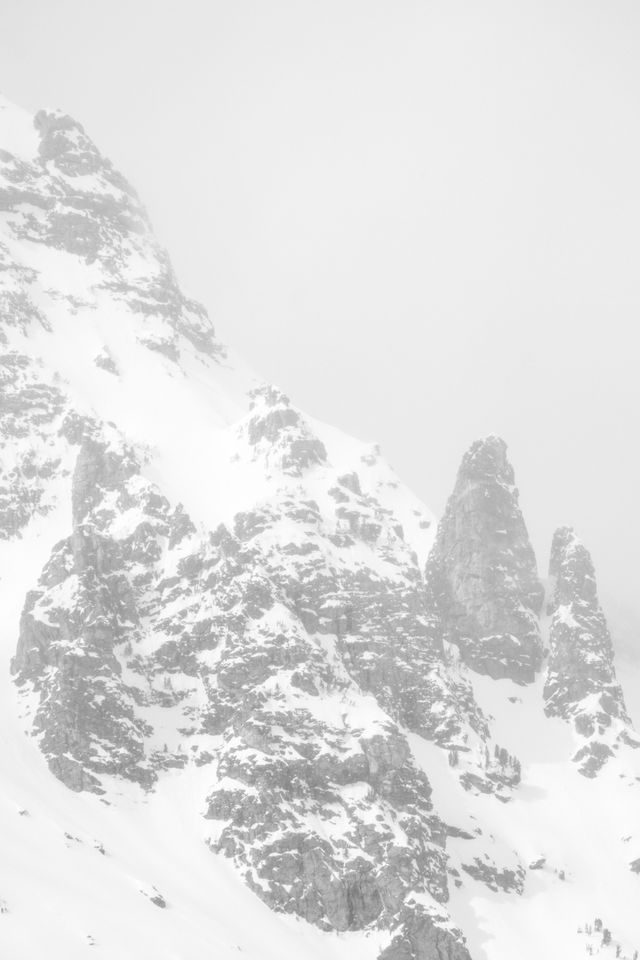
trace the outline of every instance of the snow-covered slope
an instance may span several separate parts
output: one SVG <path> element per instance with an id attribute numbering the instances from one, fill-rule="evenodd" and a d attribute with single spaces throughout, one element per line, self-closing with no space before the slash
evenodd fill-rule
<path id="1" fill-rule="evenodd" d="M 107 958 L 313 957 L 451 960 L 584 956 L 586 951 L 630 958 L 640 941 L 632 907 L 640 884 L 640 752 L 616 684 L 608 633 L 584 641 L 574 630 L 568 659 L 556 609 L 548 642 L 540 586 L 504 443 L 494 438 L 478 442 L 467 455 L 436 539 L 436 520 L 386 464 L 379 451 L 307 416 L 274 386 L 262 382 L 218 340 L 204 309 L 183 294 L 134 191 L 71 118 L 49 111 L 30 116 L 0 99 L 0 771 L 0 954 L 18 960 L 39 956 L 84 957 L 88 949 Z M 621 704 L 606 761 L 588 778 L 572 758 L 590 734 L 573 721 L 590 712 L 578 681 L 591 662 L 583 647 L 599 655 L 588 696 Z M 550 683 L 567 692 L 565 711 L 549 709 Z M 602 629 L 597 599 L 582 627 Z M 561 600 L 583 612 L 578 592 Z M 539 670 L 549 641 L 552 670 Z"/>

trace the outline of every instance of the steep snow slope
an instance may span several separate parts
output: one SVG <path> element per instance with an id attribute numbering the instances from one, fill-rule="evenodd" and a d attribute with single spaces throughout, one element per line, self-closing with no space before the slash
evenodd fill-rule
<path id="1" fill-rule="evenodd" d="M 549 644 L 548 623 L 538 620 L 542 595 L 505 445 L 495 437 L 480 441 L 467 454 L 436 539 L 435 519 L 386 464 L 377 449 L 305 416 L 276 388 L 262 382 L 220 343 L 203 308 L 183 295 L 134 191 L 70 117 L 43 111 L 34 118 L 0 100 L 0 844 L 0 952 L 14 960 L 38 956 L 127 958 L 273 957 L 361 957 L 365 960 L 537 960 L 541 954 L 572 960 L 588 953 L 631 958 L 640 941 L 634 908 L 640 883 L 640 755 L 629 727 L 590 779 L 571 760 L 586 741 L 572 725 L 573 701 L 563 717 L 545 715 L 543 653 Z M 562 656 L 563 633 L 551 630 L 553 678 L 569 691 L 588 662 L 579 636 L 569 661 Z M 611 689 L 612 651 L 603 642 L 599 670 Z"/>

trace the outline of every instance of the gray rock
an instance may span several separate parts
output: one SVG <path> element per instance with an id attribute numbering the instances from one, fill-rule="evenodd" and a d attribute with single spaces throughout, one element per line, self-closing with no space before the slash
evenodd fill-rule
<path id="1" fill-rule="evenodd" d="M 552 545 L 549 572 L 551 587 L 548 611 L 552 618 L 549 636 L 550 651 L 544 688 L 544 708 L 547 715 L 560 717 L 571 722 L 578 733 L 591 741 L 576 752 L 574 759 L 585 776 L 594 777 L 621 744 L 638 748 L 640 742 L 633 732 L 620 685 L 616 679 L 613 646 L 605 616 L 599 602 L 594 568 L 590 554 L 571 528 L 562 526 L 555 532 Z"/>
<path id="2" fill-rule="evenodd" d="M 538 578 L 535 559 L 519 504 L 513 470 L 508 460 L 504 441 L 494 436 L 474 443 L 465 455 L 459 470 L 454 491 L 447 504 L 427 566 L 427 579 L 433 605 L 441 621 L 446 639 L 458 646 L 462 660 L 476 671 L 498 679 L 505 677 L 520 683 L 531 683 L 541 665 L 542 651 L 538 619 L 543 600 L 543 590 Z"/>
<path id="3" fill-rule="evenodd" d="M 378 960 L 471 960 L 460 931 L 450 929 L 429 914 L 422 908 L 416 906 L 410 911 L 405 908 L 402 927 L 393 938 L 391 944 L 380 953 Z"/>
<path id="4" fill-rule="evenodd" d="M 0 356 L 0 502 L 0 539 L 11 539 L 19 535 L 34 516 L 46 514 L 50 507 L 47 494 L 52 477 L 60 472 L 63 448 L 56 436 L 65 411 L 65 397 L 53 383 L 45 379 L 42 371 L 37 370 L 27 357 L 14 351 L 9 351 Z M 12 464 L 10 468 L 3 469 L 4 462 Z"/>
<path id="5" fill-rule="evenodd" d="M 493 862 L 475 857 L 473 863 L 462 864 L 463 870 L 474 879 L 483 883 L 495 892 L 502 891 L 508 893 L 515 893 L 522 896 L 526 872 L 522 866 L 515 869 L 498 868 Z"/>
<path id="6" fill-rule="evenodd" d="M 185 343 L 214 359 L 224 359 L 225 349 L 216 338 L 214 328 L 203 306 L 182 294 L 167 254 L 154 239 L 146 212 L 131 185 L 100 152 L 81 125 L 72 118 L 58 112 L 40 111 L 33 120 L 40 137 L 38 156 L 31 161 L 23 161 L 0 149 L 0 209 L 11 214 L 7 227 L 17 239 L 42 244 L 80 256 L 90 263 L 99 262 L 103 275 L 102 288 L 147 322 L 139 340 L 178 363 Z M 32 320 L 47 324 L 32 301 L 29 289 L 34 277 L 10 259 L 8 248 L 0 244 L 0 267 L 10 270 L 18 288 L 0 291 L 0 321 L 25 329 Z M 132 257 L 143 257 L 149 268 L 148 275 L 132 284 L 129 266 Z M 95 307 L 95 302 L 81 303 L 64 291 L 57 291 L 57 298 L 66 300 L 72 313 L 80 307 Z"/>
<path id="7" fill-rule="evenodd" d="M 270 468 L 276 468 L 289 475 L 296 476 L 313 465 L 321 464 L 326 461 L 326 451 L 323 444 L 313 433 L 299 411 L 292 407 L 288 398 L 273 386 L 268 385 L 253 389 L 251 396 L 251 415 L 244 429 L 248 443 L 253 450 L 253 458 L 262 457 Z"/>
<path id="8" fill-rule="evenodd" d="M 135 640 L 141 619 L 147 612 L 144 601 L 150 571 L 159 559 L 158 539 L 169 536 L 173 518 L 168 504 L 152 490 L 139 484 L 138 463 L 126 447 L 104 440 L 85 423 L 85 435 L 78 457 L 72 485 L 72 533 L 57 545 L 42 573 L 39 588 L 28 595 L 21 620 L 20 634 L 12 669 L 20 685 L 30 685 L 40 700 L 33 720 L 34 730 L 40 734 L 40 746 L 53 773 L 74 790 L 102 791 L 100 775 L 118 775 L 150 787 L 156 777 L 144 744 L 152 729 L 138 713 L 139 692 L 124 683 L 121 650 Z M 120 514 L 133 505 L 139 509 L 140 521 L 130 536 L 115 540 L 108 531 L 116 509 Z"/>

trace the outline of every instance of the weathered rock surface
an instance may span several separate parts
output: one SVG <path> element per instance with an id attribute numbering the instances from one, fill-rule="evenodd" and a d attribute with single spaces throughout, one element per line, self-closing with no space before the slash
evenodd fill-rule
<path id="1" fill-rule="evenodd" d="M 46 294 L 54 304 L 65 304 L 70 311 L 95 310 L 105 293 L 140 320 L 139 341 L 177 361 L 185 341 L 199 351 L 211 357 L 225 356 L 204 308 L 182 294 L 167 254 L 154 239 L 146 213 L 131 185 L 100 152 L 77 121 L 59 112 L 40 111 L 33 119 L 38 138 L 37 154 L 31 157 L 18 156 L 0 147 L 0 214 L 10 240 L 22 244 L 36 244 L 80 258 L 89 267 L 93 266 L 94 282 L 88 296 L 76 296 L 61 277 L 60 290 L 47 285 Z M 0 292 L 0 339 L 6 341 L 7 328 L 25 329 L 32 323 L 47 325 L 36 271 L 12 255 L 10 244 L 0 241 L 0 266 L 7 281 Z"/>
<path id="2" fill-rule="evenodd" d="M 472 863 L 462 865 L 462 869 L 471 877 L 484 883 L 487 887 L 495 892 L 502 891 L 508 893 L 515 893 L 522 896 L 524 888 L 525 872 L 524 868 L 520 866 L 516 869 L 499 868 L 492 862 L 487 859 L 476 857 Z"/>
<path id="3" fill-rule="evenodd" d="M 498 679 L 506 677 L 521 683 L 531 683 L 541 665 L 542 651 L 538 620 L 543 600 L 543 589 L 538 578 L 535 559 L 519 504 L 513 470 L 508 460 L 505 442 L 495 436 L 474 443 L 465 455 L 459 470 L 454 491 L 447 504 L 427 566 L 427 578 L 433 605 L 440 618 L 446 639 L 458 646 L 463 661 L 476 671 Z"/>
<path id="4" fill-rule="evenodd" d="M 45 372 L 36 368 L 28 357 L 16 351 L 7 350 L 0 357 L 0 539 L 11 539 L 17 536 L 35 515 L 46 515 L 52 504 L 51 488 L 53 480 L 68 472 L 66 445 L 60 435 L 66 409 L 66 396 Z"/>
<path id="5" fill-rule="evenodd" d="M 616 678 L 613 647 L 605 616 L 598 599 L 595 571 L 590 554 L 571 528 L 562 526 L 554 534 L 549 567 L 550 593 L 548 612 L 552 617 L 549 638 L 550 653 L 544 689 L 545 711 L 549 716 L 558 716 L 571 722 L 577 734 L 586 741 L 573 758 L 585 776 L 595 776 L 607 761 L 621 745 L 640 747 L 640 742 L 632 730 L 621 687 Z"/>
<path id="6" fill-rule="evenodd" d="M 290 403 L 289 398 L 269 384 L 252 390 L 251 399 L 251 412 L 247 421 L 240 429 L 240 436 L 246 440 L 252 449 L 252 458 L 261 460 L 267 471 L 274 470 L 297 477 L 308 467 L 326 462 L 327 455 L 323 444 L 313 433 L 298 411 Z"/>
<path id="7" fill-rule="evenodd" d="M 394 937 L 391 943 L 380 955 L 380 960 L 470 960 L 469 954 L 459 931 L 451 928 L 444 917 L 434 919 L 433 914 L 418 906 L 412 909 L 411 914 L 406 920 L 401 932 Z"/>
<path id="8" fill-rule="evenodd" d="M 118 775 L 149 785 L 155 777 L 145 754 L 144 739 L 151 729 L 135 711 L 135 691 L 123 680 L 122 645 L 140 630 L 141 611 L 137 601 L 136 565 L 158 550 L 158 541 L 170 533 L 169 504 L 148 490 L 133 489 L 139 480 L 139 468 L 132 452 L 92 435 L 89 426 L 78 457 L 72 488 L 72 536 L 56 545 L 37 588 L 28 595 L 22 618 L 19 641 L 12 668 L 20 684 L 29 684 L 40 699 L 32 722 L 53 773 L 74 790 L 103 790 L 98 775 Z M 120 540 L 108 535 L 108 526 L 134 502 L 141 508 L 140 522 L 129 536 Z"/>

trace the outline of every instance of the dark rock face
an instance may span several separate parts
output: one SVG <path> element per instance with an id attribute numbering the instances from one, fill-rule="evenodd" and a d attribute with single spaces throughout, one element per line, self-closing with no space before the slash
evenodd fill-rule
<path id="1" fill-rule="evenodd" d="M 413 763 L 406 740 L 384 712 L 353 683 L 345 648 L 335 640 L 336 605 L 349 583 L 326 555 L 332 545 L 316 504 L 283 495 L 267 509 L 237 517 L 234 538 L 221 530 L 211 543 L 222 555 L 204 553 L 194 586 L 194 599 L 206 589 L 219 599 L 229 595 L 228 614 L 216 617 L 215 633 L 219 642 L 215 674 L 209 686 L 205 727 L 223 736 L 217 767 L 220 784 L 209 796 L 208 817 L 220 824 L 214 848 L 232 858 L 250 886 L 274 908 L 295 913 L 327 929 L 360 929 L 373 923 L 390 925 L 411 889 L 426 892 L 442 903 L 447 898 L 443 827 L 431 809 L 429 784 Z M 368 581 L 368 591 L 380 601 L 392 591 L 388 583 Z M 350 631 L 366 633 L 369 624 L 352 616 Z M 312 549 L 293 550 L 300 541 Z"/>
<path id="2" fill-rule="evenodd" d="M 401 932 L 394 937 L 391 943 L 380 955 L 379 960 L 471 960 L 459 931 L 453 930 L 445 926 L 443 916 L 439 920 L 422 908 L 415 906 L 406 920 Z"/>
<path id="3" fill-rule="evenodd" d="M 465 770 L 460 777 L 460 782 L 464 789 L 471 792 L 488 794 L 492 793 L 503 802 L 508 802 L 511 797 L 510 790 L 518 785 L 521 779 L 521 765 L 518 759 L 496 744 L 492 756 L 487 745 L 485 745 L 483 761 L 476 770 Z M 457 766 L 460 762 L 460 752 L 455 749 L 449 752 L 449 762 L 451 766 Z"/>
<path id="4" fill-rule="evenodd" d="M 508 893 L 515 893 L 521 896 L 524 890 L 525 871 L 523 867 L 512 869 L 499 868 L 493 863 L 476 857 L 473 863 L 462 865 L 462 869 L 471 877 L 482 882 L 495 892 L 502 891 Z"/>
<path id="5" fill-rule="evenodd" d="M 299 412 L 291 406 L 289 399 L 273 386 L 267 385 L 253 390 L 251 397 L 251 414 L 244 431 L 255 458 L 262 457 L 268 470 L 278 470 L 287 475 L 298 476 L 309 467 L 326 463 L 326 451 L 321 441 L 315 436 Z"/>
<path id="6" fill-rule="evenodd" d="M 111 448 L 102 440 L 90 435 L 84 438 L 77 458 L 72 487 L 72 517 L 75 531 L 81 535 L 82 525 L 92 511 L 104 498 L 107 493 L 120 493 L 120 489 L 129 480 L 139 472 L 140 467 L 132 452 L 126 448 Z M 126 501 L 122 506 L 126 509 Z"/>
<path id="7" fill-rule="evenodd" d="M 321 512 L 318 503 L 287 489 L 267 506 L 235 517 L 235 537 L 256 554 L 308 632 L 322 634 L 334 645 L 343 667 L 360 688 L 371 693 L 393 719 L 443 746 L 464 748 L 467 728 L 488 737 L 486 722 L 474 700 L 470 686 L 460 676 L 447 670 L 439 626 L 428 606 L 424 580 L 415 557 L 398 530 L 395 518 L 384 511 L 373 497 L 363 494 L 356 476 L 350 475 L 329 488 L 333 513 Z M 367 553 L 383 559 L 387 565 L 375 571 L 366 561 Z"/>
<path id="8" fill-rule="evenodd" d="M 447 898 L 443 828 L 431 810 L 429 784 L 412 763 L 406 743 L 394 726 L 377 722 L 367 730 L 356 726 L 355 712 L 345 713 L 343 722 L 320 722 L 306 703 L 308 696 L 299 688 L 298 707 L 287 711 L 284 700 L 256 713 L 242 727 L 234 720 L 234 736 L 226 736 L 218 772 L 235 785 L 218 789 L 210 796 L 208 817 L 226 821 L 215 848 L 232 857 L 250 885 L 273 907 L 297 914 L 327 929 L 358 930 L 376 921 L 386 925 L 398 913 L 409 890 L 424 890 L 443 903 Z M 299 756 L 286 755 L 293 749 Z"/>
<path id="9" fill-rule="evenodd" d="M 473 444 L 463 458 L 453 493 L 448 502 L 427 567 L 427 579 L 433 604 L 440 618 L 446 639 L 458 646 L 463 662 L 478 672 L 497 679 L 505 677 L 520 683 L 532 682 L 541 664 L 542 650 L 538 619 L 543 600 L 543 590 L 538 578 L 534 555 L 519 505 L 513 470 L 507 458 L 506 446 L 500 438 L 490 437 Z"/>
<path id="10" fill-rule="evenodd" d="M 423 583 L 417 578 L 413 588 L 395 589 L 362 576 L 358 578 L 345 577 L 334 595 L 342 601 L 342 608 L 336 631 L 347 668 L 363 689 L 371 691 L 389 714 L 409 729 L 444 747 L 465 749 L 466 729 L 474 730 L 481 737 L 489 737 L 487 724 L 468 684 L 460 677 L 447 671 L 438 623 L 429 610 Z"/>
<path id="11" fill-rule="evenodd" d="M 159 539 L 168 536 L 172 517 L 167 503 L 149 490 L 139 490 L 138 465 L 130 451 L 89 434 L 81 447 L 72 486 L 72 536 L 56 545 L 37 588 L 28 595 L 22 617 L 17 651 L 11 667 L 20 685 L 29 684 L 40 700 L 32 723 L 52 772 L 72 789 L 102 792 L 100 775 L 118 775 L 149 786 L 156 777 L 145 753 L 144 739 L 152 730 L 136 710 L 136 689 L 125 682 L 122 646 L 138 632 L 143 611 L 135 565 L 155 559 Z M 140 510 L 140 521 L 129 538 L 118 540 L 108 534 L 109 522 L 135 502 Z"/>
<path id="12" fill-rule="evenodd" d="M 214 850 L 232 859 L 249 886 L 274 909 L 294 913 L 326 929 L 355 930 L 378 925 L 426 951 L 430 938 L 463 949 L 455 937 L 426 916 L 414 930 L 409 897 L 417 893 L 443 905 L 448 897 L 444 826 L 432 809 L 428 779 L 415 765 L 407 741 L 387 712 L 354 682 L 358 659 L 365 665 L 364 649 L 350 655 L 344 634 L 335 637 L 336 616 L 348 627 L 350 640 L 383 628 L 385 617 L 404 616 L 396 624 L 399 638 L 417 601 L 383 578 L 347 577 L 348 563 L 338 572 L 325 553 L 336 549 L 314 503 L 282 494 L 282 501 L 268 510 L 237 517 L 235 535 L 221 527 L 212 535 L 199 534 L 182 509 L 174 509 L 141 475 L 138 458 L 118 437 L 82 418 L 66 418 L 64 436 L 80 444 L 71 492 L 73 528 L 70 537 L 56 546 L 35 590 L 27 597 L 13 670 L 20 685 L 38 697 L 32 726 L 53 773 L 74 790 L 105 791 L 105 777 L 120 776 L 150 788 L 161 770 L 186 764 L 212 765 L 212 788 L 206 802 Z M 459 693 L 480 727 L 485 724 L 464 684 L 454 691 L 433 646 L 423 663 L 429 703 L 414 696 L 397 710 L 444 741 L 464 745 L 466 720 L 456 716 Z M 400 638 L 388 658 L 386 674 L 400 689 L 409 672 Z M 348 496 L 363 499 L 353 535 L 366 529 L 373 506 L 347 487 Z M 391 519 L 379 516 L 379 527 L 406 553 Z M 154 727 L 159 707 L 174 719 L 163 723 L 164 751 Z M 370 687 L 391 707 L 392 692 L 370 677 Z M 429 638 L 421 625 L 413 645 Z M 281 524 L 287 531 L 287 544 L 278 544 Z M 419 572 L 414 568 L 415 592 L 421 590 Z M 299 538 L 313 549 L 297 551 Z"/>
<path id="13" fill-rule="evenodd" d="M 561 527 L 554 534 L 549 570 L 551 589 L 548 611 L 552 618 L 549 637 L 550 654 L 544 691 L 545 711 L 549 716 L 557 716 L 572 722 L 577 733 L 588 741 L 573 757 L 584 776 L 594 776 L 621 745 L 640 746 L 640 742 L 632 732 L 622 690 L 615 675 L 613 646 L 604 614 L 598 600 L 595 572 L 590 554 L 571 528 Z"/>

